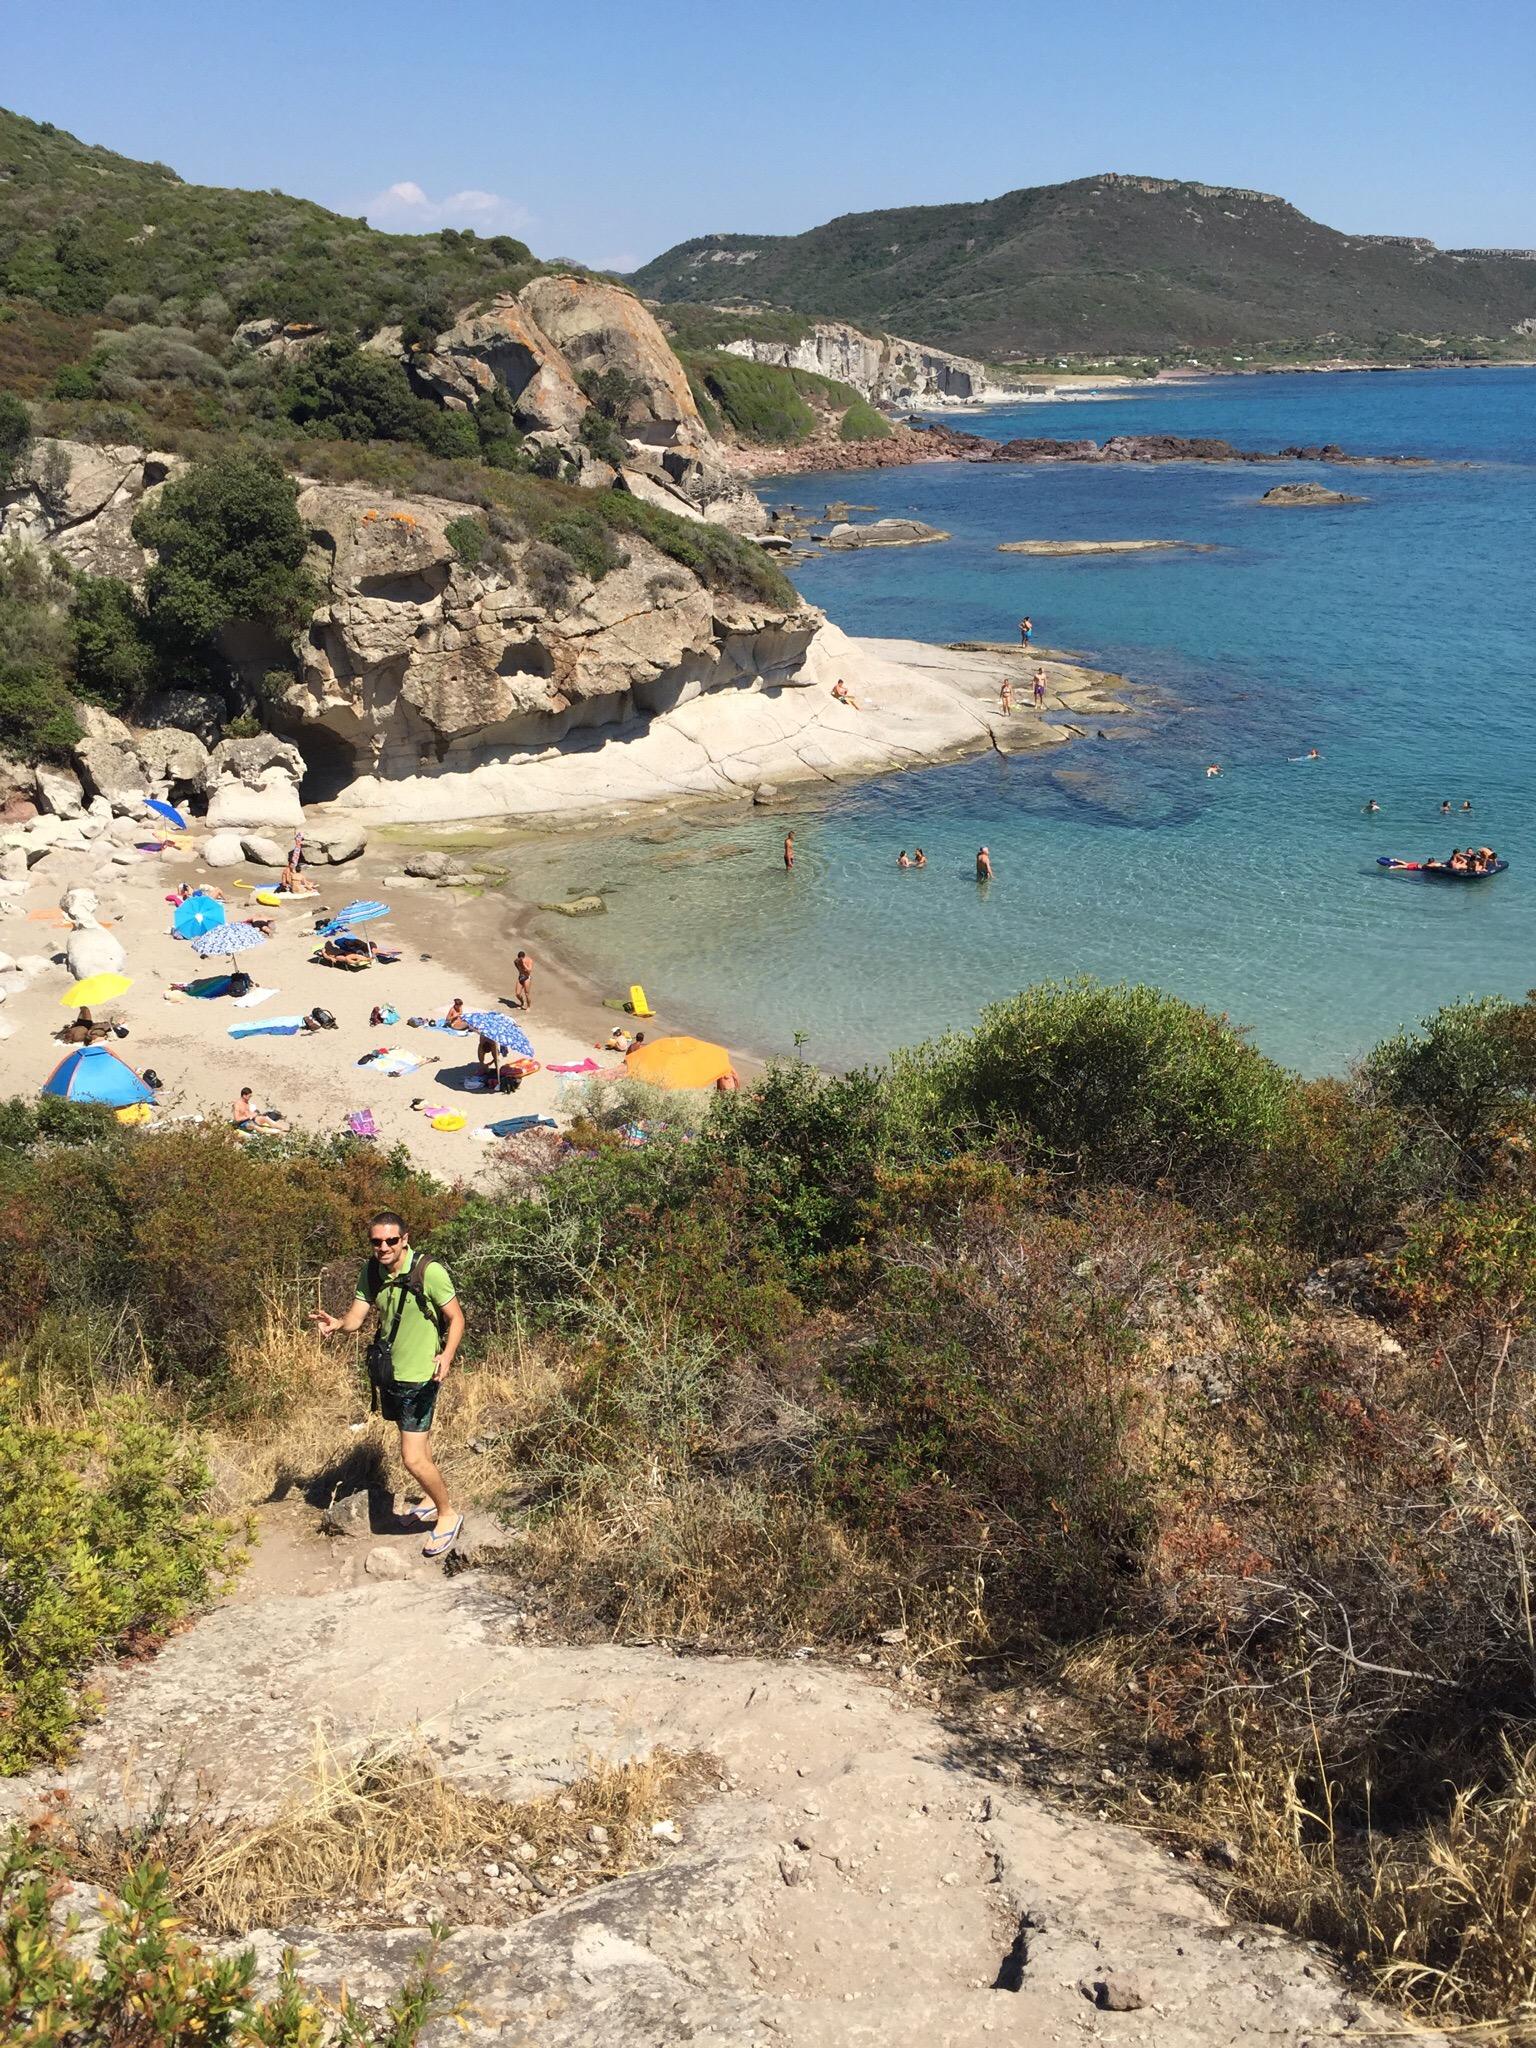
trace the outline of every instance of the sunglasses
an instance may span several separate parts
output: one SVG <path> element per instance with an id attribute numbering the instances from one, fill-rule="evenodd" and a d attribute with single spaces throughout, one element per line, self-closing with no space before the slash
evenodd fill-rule
<path id="1" fill-rule="evenodd" d="M 377 1249 L 389 1248 L 398 1245 L 402 1240 L 400 1234 L 381 1237 L 370 1237 L 370 1245 Z"/>

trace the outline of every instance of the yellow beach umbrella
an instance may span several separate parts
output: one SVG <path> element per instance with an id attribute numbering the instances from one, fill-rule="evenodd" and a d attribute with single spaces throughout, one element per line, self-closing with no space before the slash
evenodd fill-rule
<path id="1" fill-rule="evenodd" d="M 84 978 L 74 983 L 59 999 L 61 1005 L 67 1007 L 91 1006 L 111 1001 L 124 994 L 132 985 L 131 979 L 115 971 L 105 971 Z"/>
<path id="2" fill-rule="evenodd" d="M 639 1045 L 626 1055 L 625 1068 L 631 1076 L 670 1089 L 699 1089 L 713 1087 L 716 1082 L 732 1072 L 731 1053 L 718 1045 L 687 1036 L 669 1036 Z"/>

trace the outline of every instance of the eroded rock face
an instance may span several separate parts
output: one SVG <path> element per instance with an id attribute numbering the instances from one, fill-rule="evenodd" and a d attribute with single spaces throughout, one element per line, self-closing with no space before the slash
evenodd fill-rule
<path id="1" fill-rule="evenodd" d="M 520 294 L 521 304 L 560 351 L 573 373 L 619 371 L 639 387 L 622 425 L 625 433 L 651 447 L 706 449 L 710 441 L 682 367 L 651 314 L 636 296 L 622 287 L 571 275 L 553 275 L 534 279 Z"/>
<path id="2" fill-rule="evenodd" d="M 358 487 L 312 485 L 298 499 L 329 591 L 302 648 L 302 679 L 287 692 L 283 706 L 314 766 L 329 765 L 339 783 L 354 775 L 414 776 L 552 748 L 577 727 L 622 727 L 719 685 L 784 681 L 797 667 L 820 616 L 807 607 L 789 613 L 712 591 L 642 538 L 625 538 L 628 562 L 594 583 L 535 542 L 511 545 L 478 569 L 466 569 L 447 542 L 446 529 L 463 507 L 425 497 L 377 504 Z"/>
<path id="3" fill-rule="evenodd" d="M 99 447 L 44 438 L 33 444 L 21 481 L 0 495 L 0 538 L 50 547 L 74 567 L 95 575 L 112 575 L 136 582 L 142 575 L 147 557 L 131 536 L 131 521 L 140 503 L 180 466 L 178 458 L 129 447 Z"/>
<path id="4" fill-rule="evenodd" d="M 519 426 L 527 433 L 551 433 L 565 440 L 574 435 L 589 405 L 559 351 L 516 296 L 502 294 L 483 311 L 464 315 L 438 338 L 432 351 L 412 354 L 407 361 L 413 378 L 451 407 L 471 408 L 501 383 L 513 402 Z"/>

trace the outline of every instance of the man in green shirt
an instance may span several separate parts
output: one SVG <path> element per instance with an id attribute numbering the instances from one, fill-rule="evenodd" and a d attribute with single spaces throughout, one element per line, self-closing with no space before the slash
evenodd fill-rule
<path id="1" fill-rule="evenodd" d="M 446 1268 L 413 1252 L 404 1220 L 395 1212 L 381 1212 L 369 1224 L 370 1259 L 360 1275 L 354 1301 L 342 1317 L 318 1310 L 312 1317 L 323 1337 L 360 1330 L 372 1309 L 379 1313 L 375 1342 L 388 1345 L 388 1373 L 375 1379 L 382 1416 L 398 1425 L 402 1463 L 429 1498 L 411 1511 L 413 1520 L 433 1523 L 434 1531 L 422 1554 L 433 1558 L 450 1550 L 462 1531 L 463 1517 L 452 1510 L 445 1482 L 431 1452 L 429 1435 L 439 1388 L 451 1368 L 464 1331 L 464 1317 Z"/>

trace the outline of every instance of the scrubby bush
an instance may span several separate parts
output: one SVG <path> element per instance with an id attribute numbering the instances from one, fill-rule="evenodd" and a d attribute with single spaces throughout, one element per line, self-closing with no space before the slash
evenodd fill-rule
<path id="1" fill-rule="evenodd" d="M 114 577 L 80 577 L 71 596 L 70 616 L 74 635 L 74 683 L 78 693 L 117 712 L 129 711 L 146 693 L 154 681 L 156 665 L 144 610 L 132 586 Z"/>
<path id="2" fill-rule="evenodd" d="M 846 441 L 859 441 L 889 437 L 893 430 L 889 419 L 861 397 L 857 397 L 845 411 L 839 424 L 839 439 Z"/>
<path id="3" fill-rule="evenodd" d="M 461 516 L 449 522 L 444 529 L 445 537 L 459 562 L 469 568 L 476 568 L 483 562 L 491 546 L 491 537 L 485 526 L 478 520 L 469 516 Z"/>
<path id="4" fill-rule="evenodd" d="M 807 438 L 817 428 L 817 415 L 803 397 L 792 372 L 720 351 L 703 354 L 683 352 L 680 356 L 697 401 L 705 399 L 742 439 L 772 445 L 789 445 Z"/>
<path id="5" fill-rule="evenodd" d="M 188 1935 L 165 1868 L 150 1861 L 138 1865 L 123 1882 L 121 1895 L 101 1898 L 101 1926 L 86 1957 L 77 1918 L 61 1919 L 56 1905 L 71 1864 L 50 1842 L 43 1828 L 0 1840 L 0 2029 L 6 2039 L 36 2048 L 141 2048 L 193 2048 L 312 2048 L 322 2040 L 343 2048 L 414 2048 L 427 2021 L 449 2004 L 433 1951 L 427 1947 L 381 2015 L 363 2010 L 344 1994 L 335 2002 L 309 1992 L 298 1976 L 295 1954 L 285 1950 L 273 1997 L 255 1995 L 256 1957 L 253 1949 L 230 1955 L 208 1954 Z"/>
<path id="6" fill-rule="evenodd" d="M 308 540 L 295 506 L 296 487 L 276 463 L 262 456 L 234 454 L 196 465 L 167 484 L 156 502 L 140 506 L 133 519 L 133 537 L 158 554 L 144 581 L 149 630 L 165 657 L 207 661 L 215 656 L 220 634 L 233 623 L 259 625 L 286 639 L 306 624 L 318 600 L 318 590 L 304 566 Z"/>
<path id="7" fill-rule="evenodd" d="M 65 758 L 80 734 L 64 682 L 57 671 L 41 661 L 0 660 L 0 749 L 26 760 L 55 760 Z"/>
<path id="8" fill-rule="evenodd" d="M 31 446 L 32 426 L 29 411 L 20 398 L 10 391 L 0 391 L 0 488 L 7 487 L 19 473 Z"/>
<path id="9" fill-rule="evenodd" d="M 1294 1079 L 1247 1043 L 1227 1021 L 1159 991 L 1144 987 L 1082 982 L 1041 984 L 984 1011 L 978 1028 L 899 1056 L 896 1069 L 899 1094 L 918 1122 L 980 1140 L 1015 1132 L 1041 1164 L 1096 1180 L 1150 1186 L 1165 1182 L 1184 1191 L 1219 1195 L 1245 1177 L 1280 1131 L 1294 1096 Z"/>
<path id="10" fill-rule="evenodd" d="M 131 1402 L 105 1408 L 89 1428 L 61 1429 L 11 1422 L 0 1426 L 0 1772 L 16 1773 L 38 1759 L 62 1756 L 78 1714 L 76 1686 L 103 1653 L 166 1629 L 203 1599 L 225 1562 L 229 1532 L 206 1512 L 207 1471 L 192 1445 Z"/>
<path id="11" fill-rule="evenodd" d="M 1474 1184 L 1488 1173 L 1499 1153 L 1528 1152 L 1536 1135 L 1536 1000 L 1517 1003 L 1499 997 L 1450 1004 L 1424 1021 L 1416 1031 L 1400 1033 L 1379 1046 L 1366 1063 L 1365 1077 L 1377 1099 L 1397 1111 L 1414 1131 L 1428 1166 L 1462 1187 Z"/>

